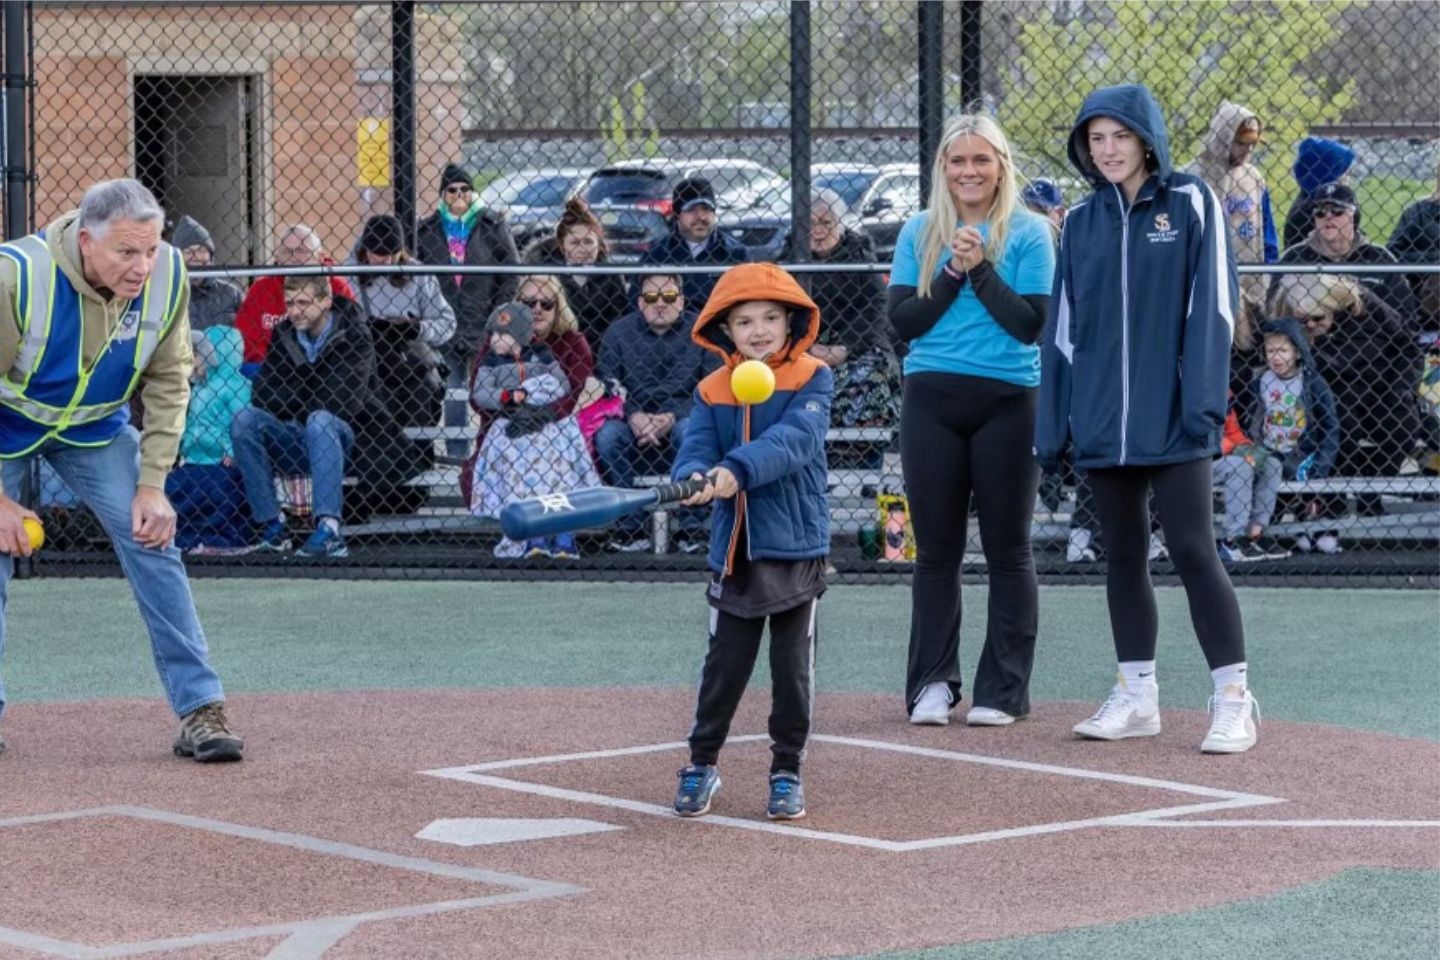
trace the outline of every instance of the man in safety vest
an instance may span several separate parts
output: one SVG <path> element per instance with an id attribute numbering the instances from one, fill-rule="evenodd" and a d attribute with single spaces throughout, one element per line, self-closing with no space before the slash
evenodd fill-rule
<path id="1" fill-rule="evenodd" d="M 164 214 L 153 195 L 136 180 L 114 180 L 95 184 L 85 193 L 79 210 L 65 214 L 40 233 L 0 245 L 0 506 L 0 556 L 0 653 L 5 646 L 4 608 L 14 557 L 32 553 L 23 520 L 36 516 L 20 504 L 29 501 L 32 460 L 43 457 L 96 515 L 110 537 L 146 622 L 161 682 L 181 722 L 173 752 L 202 762 L 240 760 L 244 743 L 225 720 L 222 684 L 211 665 L 179 550 L 173 544 L 177 518 L 162 489 L 176 456 L 186 417 L 192 357 L 188 317 L 188 281 L 179 251 L 160 240 Z M 138 391 L 145 411 L 143 435 L 130 425 L 128 401 Z"/>

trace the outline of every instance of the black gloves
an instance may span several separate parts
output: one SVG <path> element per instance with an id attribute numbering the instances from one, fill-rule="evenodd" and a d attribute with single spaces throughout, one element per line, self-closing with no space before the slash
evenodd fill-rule
<path id="1" fill-rule="evenodd" d="M 505 428 L 507 438 L 514 439 L 536 433 L 557 419 L 556 412 L 549 406 L 536 407 L 530 406 L 520 406 L 505 413 L 509 420 Z"/>

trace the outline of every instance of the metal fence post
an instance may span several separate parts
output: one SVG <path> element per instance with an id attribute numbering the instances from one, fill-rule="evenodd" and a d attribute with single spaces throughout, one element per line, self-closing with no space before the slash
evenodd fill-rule
<path id="1" fill-rule="evenodd" d="M 392 154 L 395 214 L 405 232 L 407 248 L 414 250 L 416 225 L 416 124 L 415 101 L 416 61 L 414 39 L 415 5 L 413 0 L 391 0 Z"/>
<path id="2" fill-rule="evenodd" d="M 791 120 L 791 234 L 793 238 L 791 250 L 794 261 L 805 262 L 810 259 L 809 245 L 801 239 L 807 237 L 810 218 L 811 169 L 811 115 L 812 73 L 810 0 L 793 0 L 790 6 L 791 94 L 790 106 Z"/>
<path id="3" fill-rule="evenodd" d="M 931 186 L 931 167 L 939 145 L 944 123 L 943 68 L 943 4 L 938 0 L 923 0 L 918 5 L 918 87 L 919 165 L 922 205 L 928 204 Z"/>
<path id="4" fill-rule="evenodd" d="M 15 2 L 4 4 L 3 21 L 4 86 L 3 101 L 5 201 L 4 218 L 5 238 L 12 239 L 25 235 L 29 230 L 28 165 L 26 120 L 28 115 L 27 91 L 28 3 Z"/>

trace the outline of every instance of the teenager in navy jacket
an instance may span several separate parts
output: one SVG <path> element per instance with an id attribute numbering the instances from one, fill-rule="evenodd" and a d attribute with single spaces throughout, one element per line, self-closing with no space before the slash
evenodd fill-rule
<path id="1" fill-rule="evenodd" d="M 814 689 L 815 610 L 824 582 L 829 536 L 825 444 L 834 382 L 829 366 L 807 353 L 821 329 L 818 308 L 789 274 L 770 262 L 733 267 L 719 279 L 691 334 L 695 342 L 724 358 L 724 367 L 701 380 L 672 474 L 673 479 L 708 478 L 705 490 L 685 502 L 693 507 L 713 502 L 709 563 L 710 640 L 701 676 L 694 722 L 689 738 L 692 764 L 682 769 L 674 809 L 684 817 L 707 813 L 720 782 L 715 763 L 753 669 L 767 618 L 770 626 L 770 661 L 773 689 L 769 728 L 772 752 L 768 817 L 793 820 L 805 815 L 800 770 L 808 737 Z M 761 360 L 773 370 L 776 390 L 764 403 L 740 404 L 731 386 L 731 372 L 745 360 Z"/>
<path id="2" fill-rule="evenodd" d="M 1211 728 L 1201 747 L 1205 752 L 1242 753 L 1256 743 L 1255 702 L 1248 688 L 1242 622 L 1234 593 L 1214 543 L 1211 459 L 1218 453 L 1226 409 L 1230 353 L 1239 298 L 1236 270 L 1219 201 L 1201 178 L 1174 171 L 1160 107 L 1144 86 L 1126 85 L 1098 89 L 1085 99 L 1069 140 L 1070 161 L 1096 188 L 1092 195 L 1071 209 L 1064 227 L 1050 317 L 1042 345 L 1042 385 L 1036 431 L 1036 454 L 1042 465 L 1055 462 L 1068 439 L 1074 444 L 1076 466 L 1088 471 L 1107 549 L 1107 594 L 1121 678 L 1094 716 L 1073 728 L 1079 736 L 1109 740 L 1160 733 L 1155 658 L 1158 624 L 1147 559 L 1149 540 L 1147 501 L 1152 488 L 1172 560 L 1185 588 L 1195 629 L 1215 681 Z"/>

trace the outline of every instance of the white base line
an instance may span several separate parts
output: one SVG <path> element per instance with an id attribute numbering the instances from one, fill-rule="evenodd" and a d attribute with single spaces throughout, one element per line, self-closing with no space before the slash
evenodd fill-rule
<path id="1" fill-rule="evenodd" d="M 899 841 L 719 815 L 706 816 L 698 822 L 752 831 L 843 844 L 894 853 L 967 845 L 1099 827 L 1138 826 L 1167 822 L 1163 818 L 1228 811 L 1287 802 L 1283 799 L 1139 776 L 1049 765 L 882 741 L 814 734 L 810 740 L 956 762 L 964 762 L 1035 773 L 1112 782 L 1130 786 L 1174 792 L 1210 799 L 1206 802 L 967 834 Z M 596 759 L 607 759 L 687 749 L 686 741 L 670 742 L 548 756 L 516 758 L 427 771 L 425 775 L 499 789 L 675 820 L 675 814 L 669 806 L 490 775 L 495 771 Z M 768 741 L 767 735 L 747 735 L 728 738 L 730 743 Z"/>
<path id="2" fill-rule="evenodd" d="M 1286 820 L 1251 819 L 1219 820 L 1170 820 L 1133 817 L 1118 823 L 1119 826 L 1184 828 L 1194 827 L 1213 828 L 1242 827 L 1247 828 L 1314 828 L 1337 829 L 1368 828 L 1401 829 L 1406 828 L 1440 828 L 1440 820 L 1388 820 L 1340 819 Z"/>

